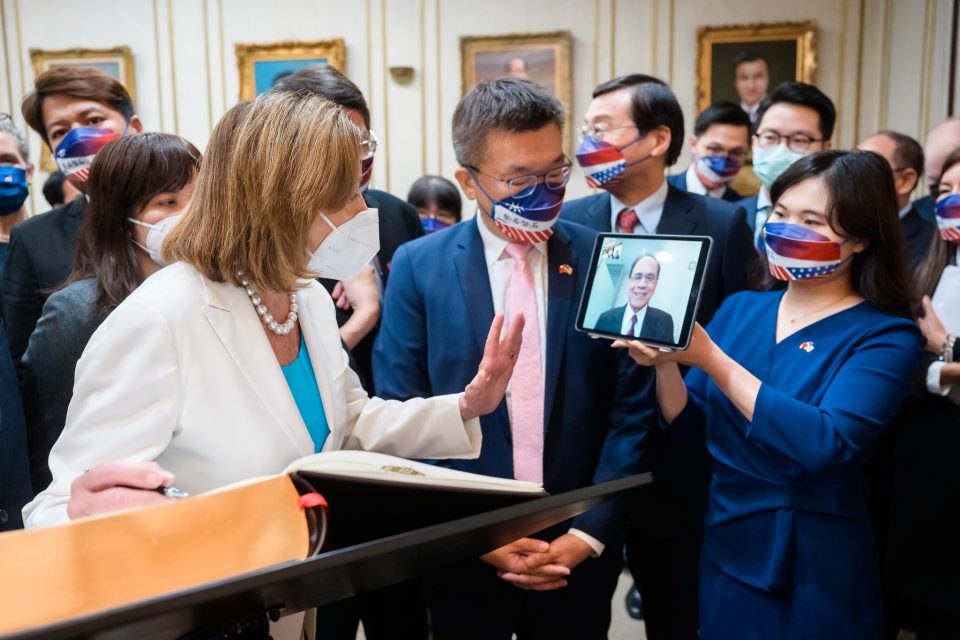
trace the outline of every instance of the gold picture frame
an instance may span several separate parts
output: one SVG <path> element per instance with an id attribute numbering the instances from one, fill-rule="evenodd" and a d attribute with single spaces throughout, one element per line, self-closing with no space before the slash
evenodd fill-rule
<path id="1" fill-rule="evenodd" d="M 239 100 L 251 99 L 267 90 L 281 77 L 311 64 L 324 62 L 346 74 L 346 46 L 342 38 L 313 41 L 288 41 L 266 44 L 235 44 L 235 50 L 239 75 Z"/>
<path id="2" fill-rule="evenodd" d="M 817 67 L 816 50 L 817 23 L 813 21 L 774 23 L 699 27 L 697 33 L 698 48 L 697 61 L 697 111 L 700 112 L 716 100 L 728 100 L 739 103 L 737 89 L 733 86 L 734 71 L 732 60 L 741 53 L 750 52 L 759 54 L 768 60 L 769 83 L 768 91 L 784 80 L 813 83 Z"/>
<path id="3" fill-rule="evenodd" d="M 78 67 L 91 67 L 103 71 L 115 79 L 121 82 L 136 105 L 136 91 L 134 61 L 131 49 L 127 45 L 113 48 L 97 49 L 77 48 L 62 50 L 29 49 L 31 62 L 36 76 L 52 68 L 65 66 Z M 45 143 L 41 150 L 40 169 L 48 173 L 58 170 L 49 148 Z"/>
<path id="4" fill-rule="evenodd" d="M 480 82 L 510 75 L 525 77 L 543 86 L 562 102 L 566 110 L 564 134 L 565 148 L 569 151 L 571 143 L 570 124 L 572 117 L 572 62 L 573 40 L 571 32 L 566 30 L 553 32 L 512 34 L 489 36 L 461 36 L 460 41 L 462 72 L 461 77 L 461 87 L 463 95 Z M 522 68 L 514 62 L 522 62 Z"/>

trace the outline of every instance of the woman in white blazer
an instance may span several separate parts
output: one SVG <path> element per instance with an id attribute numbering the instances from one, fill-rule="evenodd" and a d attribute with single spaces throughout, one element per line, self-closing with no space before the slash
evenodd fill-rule
<path id="1" fill-rule="evenodd" d="M 377 252 L 376 212 L 366 211 L 359 191 L 360 133 L 340 108 L 316 96 L 279 93 L 259 96 L 231 126 L 217 125 L 210 140 L 190 209 L 164 241 L 164 256 L 178 262 L 150 277 L 111 314 L 92 337 L 77 367 L 75 388 L 63 433 L 50 454 L 53 483 L 23 510 L 27 527 L 50 525 L 86 515 L 169 500 L 155 490 L 176 480 L 176 487 L 193 495 L 242 479 L 281 472 L 291 461 L 320 449 L 363 448 L 406 457 L 477 457 L 482 442 L 478 417 L 495 409 L 501 400 L 519 348 L 523 319 L 517 318 L 501 343 L 502 318 L 495 319 L 478 375 L 462 394 L 401 402 L 369 398 L 347 363 L 330 296 L 312 277 L 321 275 L 351 278 Z M 299 369 L 300 385 L 290 380 L 288 367 L 304 358 L 311 366 Z M 306 412 L 305 407 L 322 405 L 322 411 Z"/>

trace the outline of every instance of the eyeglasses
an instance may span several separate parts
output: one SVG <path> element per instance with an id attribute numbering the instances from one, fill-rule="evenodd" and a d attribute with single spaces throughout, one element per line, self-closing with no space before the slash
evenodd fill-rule
<path id="1" fill-rule="evenodd" d="M 657 278 L 656 274 L 651 273 L 645 274 L 637 273 L 630 276 L 629 279 L 632 282 L 637 283 L 641 282 L 645 280 L 647 283 L 651 283 L 656 282 Z"/>
<path id="2" fill-rule="evenodd" d="M 758 144 L 762 148 L 780 145 L 781 141 L 785 141 L 788 148 L 793 151 L 800 153 L 806 152 L 813 143 L 823 142 L 824 139 L 813 138 L 805 134 L 794 134 L 789 136 L 785 136 L 771 130 L 766 130 L 753 134 Z"/>
<path id="3" fill-rule="evenodd" d="M 12 121 L 12 116 L 9 114 L 4 112 L 0 112 L 0 122 L 11 121 Z"/>
<path id="4" fill-rule="evenodd" d="M 596 124 L 592 125 L 584 124 L 579 129 L 581 143 L 585 137 L 591 137 L 598 141 L 602 141 L 605 134 L 611 131 L 622 129 L 640 129 L 635 125 L 627 125 L 611 127 L 601 124 Z"/>
<path id="5" fill-rule="evenodd" d="M 562 165 L 541 173 L 521 176 L 505 179 L 482 172 L 477 167 L 470 165 L 463 165 L 468 169 L 507 184 L 511 196 L 515 198 L 523 198 L 532 194 L 541 181 L 550 189 L 556 191 L 564 188 L 568 182 L 571 174 L 572 164 L 568 161 Z"/>
<path id="6" fill-rule="evenodd" d="M 362 157 L 361 159 L 368 159 L 373 157 L 379 145 L 379 140 L 371 129 L 361 140 L 360 142 Z"/>
<path id="7" fill-rule="evenodd" d="M 742 149 L 735 149 L 731 151 L 728 151 L 722 147 L 711 145 L 705 147 L 708 156 L 725 156 L 730 158 L 733 160 L 741 162 L 745 161 L 747 155 L 747 151 Z"/>

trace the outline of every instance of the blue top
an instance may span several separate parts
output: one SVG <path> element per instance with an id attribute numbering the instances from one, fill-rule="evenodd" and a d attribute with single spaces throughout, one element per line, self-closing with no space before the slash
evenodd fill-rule
<path id="1" fill-rule="evenodd" d="M 876 577 L 876 561 L 864 500 L 861 468 L 864 457 L 898 410 L 919 370 L 923 348 L 922 336 L 910 320 L 888 316 L 866 301 L 807 326 L 776 343 L 777 312 L 783 292 L 743 292 L 726 299 L 706 331 L 722 350 L 761 381 L 752 421 L 748 421 L 704 372 L 693 368 L 685 378 L 691 401 L 670 427 L 679 436 L 686 430 L 706 425 L 708 448 L 715 461 L 705 530 L 704 553 L 723 573 L 765 591 L 816 580 L 818 592 L 842 612 L 849 595 L 838 587 L 850 576 Z"/>
<path id="2" fill-rule="evenodd" d="M 330 432 L 312 363 L 301 331 L 299 354 L 295 360 L 289 364 L 281 367 L 284 376 L 292 394 L 302 418 L 315 445 L 315 452 L 320 452 Z"/>

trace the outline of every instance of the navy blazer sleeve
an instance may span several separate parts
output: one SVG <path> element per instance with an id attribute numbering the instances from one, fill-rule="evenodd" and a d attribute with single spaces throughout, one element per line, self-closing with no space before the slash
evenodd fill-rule
<path id="1" fill-rule="evenodd" d="M 21 509 L 32 497 L 28 464 L 25 426 L 18 386 L 14 369 L 9 353 L 4 324 L 0 319 L 0 532 L 22 527 Z"/>
<path id="2" fill-rule="evenodd" d="M 746 221 L 746 211 L 744 207 L 737 205 L 731 223 L 728 227 L 726 237 L 726 247 L 723 255 L 722 272 L 724 298 L 740 291 L 751 289 L 751 275 L 757 268 L 757 254 L 753 244 L 752 236 Z"/>
<path id="3" fill-rule="evenodd" d="M 2 298 L 3 308 L 3 316 L 7 326 L 7 337 L 9 341 L 10 352 L 15 366 L 19 372 L 21 359 L 27 347 L 28 340 L 42 311 L 43 299 L 37 294 L 40 286 L 29 251 L 16 227 L 12 231 L 7 258 L 3 272 Z"/>

